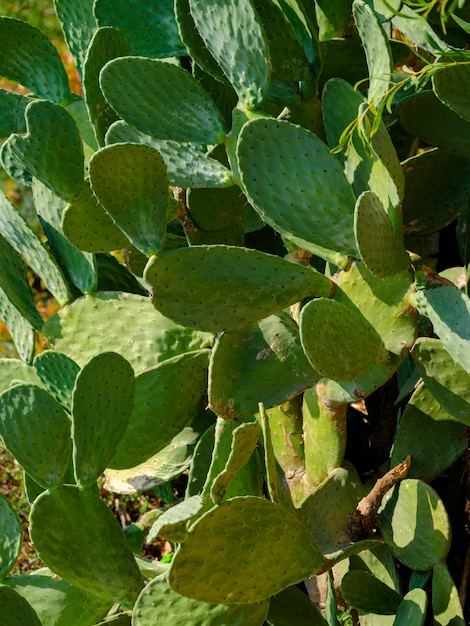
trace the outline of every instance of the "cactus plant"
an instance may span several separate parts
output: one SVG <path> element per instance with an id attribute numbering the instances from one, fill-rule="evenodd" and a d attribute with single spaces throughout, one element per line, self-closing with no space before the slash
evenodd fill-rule
<path id="1" fill-rule="evenodd" d="M 56 47 L 36 27 L 9 16 L 0 16 L 0 76 L 23 86 L 0 89 L 0 165 L 31 200 L 43 229 L 39 232 L 2 193 L 0 200 L 0 312 L 15 343 L 19 359 L 0 359 L 0 437 L 23 469 L 33 544 L 50 571 L 13 576 L 22 530 L 10 503 L 0 496 L 0 517 L 7 531 L 0 544 L 0 590 L 5 623 L 82 624 L 238 624 L 242 626 L 338 623 L 337 588 L 360 626 L 467 622 L 469 605 L 457 583 L 468 579 L 464 525 L 468 526 L 468 488 L 453 498 L 468 467 L 470 304 L 468 299 L 469 215 L 467 14 L 461 9 L 448 32 L 441 26 L 456 9 L 441 2 L 440 23 L 414 3 L 377 0 L 239 0 L 132 1 L 128 7 L 115 0 L 54 0 L 54 6 L 81 82 L 81 93 L 73 93 Z M 99 486 L 124 495 L 154 489 L 162 495 L 187 470 L 187 486 L 174 503 L 123 531 L 100 497 Z M 172 564 L 153 563 L 132 553 L 163 538 L 172 544 Z M 52 316 L 38 303 L 38 277 L 56 302 Z M 327 591 L 318 592 L 327 571 Z"/>

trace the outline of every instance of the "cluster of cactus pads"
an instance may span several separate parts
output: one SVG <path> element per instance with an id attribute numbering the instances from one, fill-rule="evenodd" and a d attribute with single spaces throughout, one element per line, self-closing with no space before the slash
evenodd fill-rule
<path id="1" fill-rule="evenodd" d="M 54 0 L 55 9 L 80 77 L 82 94 L 72 93 L 59 54 L 46 36 L 24 21 L 0 17 L 0 75 L 25 87 L 21 92 L 0 90 L 0 163 L 8 175 L 30 189 L 44 235 L 40 237 L 2 192 L 0 199 L 0 310 L 20 357 L 0 360 L 0 437 L 21 466 L 30 510 L 30 538 L 46 567 L 29 575 L 10 576 L 21 549 L 22 527 L 9 501 L 0 495 L 0 613 L 4 625 L 91 626 L 98 624 L 196 626 L 335 626 L 345 606 L 360 626 L 464 625 L 469 517 L 465 475 L 470 406 L 470 302 L 467 292 L 470 257 L 470 99 L 469 10 L 462 9 L 441 33 L 440 22 L 394 0 L 142 0 Z M 100 496 L 98 480 L 115 493 L 137 493 L 171 481 L 185 472 L 188 480 L 185 498 L 155 517 L 138 536 L 124 532 Z M 57 302 L 59 311 L 44 322 L 38 312 L 28 277 L 33 271 Z M 133 554 L 158 537 L 173 544 L 172 564 L 150 561 Z M 38 354 L 38 332 L 50 348 Z M 390 442 L 380 440 L 392 420 Z"/>

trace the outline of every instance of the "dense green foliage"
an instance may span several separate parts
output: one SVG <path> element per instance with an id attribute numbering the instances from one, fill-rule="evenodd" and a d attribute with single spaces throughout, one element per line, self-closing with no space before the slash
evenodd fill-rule
<path id="1" fill-rule="evenodd" d="M 21 549 L 22 526 L 8 499 L 0 495 L 0 601 L 4 623 L 79 626 L 99 624 L 241 626 L 338 625 L 338 618 L 366 626 L 464 625 L 470 520 L 467 447 L 470 422 L 470 303 L 467 293 L 470 256 L 470 57 L 466 49 L 470 15 L 461 2 L 403 3 L 393 0 L 172 0 L 125 3 L 115 0 L 54 0 L 55 9 L 80 76 L 82 95 L 73 92 L 59 54 L 44 34 L 25 21 L 0 16 L 0 75 L 23 86 L 25 90 L 0 90 L 0 163 L 8 175 L 30 189 L 44 238 L 0 195 L 0 317 L 8 326 L 20 358 L 0 359 L 0 437 L 24 470 L 32 543 L 47 567 L 27 576 L 9 576 Z M 186 473 L 187 491 L 179 502 L 122 530 L 96 489 L 103 472 L 110 492 L 136 493 L 164 485 Z M 28 277 L 39 276 L 59 307 L 45 322 L 38 313 Z M 171 541 L 174 554 L 170 564 L 139 558 L 142 542 Z M 49 350 L 38 351 L 38 332 L 47 339 Z"/>

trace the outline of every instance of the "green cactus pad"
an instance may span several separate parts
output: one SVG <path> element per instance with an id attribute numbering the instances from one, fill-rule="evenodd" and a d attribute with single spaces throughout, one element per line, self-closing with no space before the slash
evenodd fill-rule
<path id="1" fill-rule="evenodd" d="M 0 585 L 0 604 L 2 608 L 2 621 L 5 626 L 42 626 L 37 614 L 28 602 L 14 590 L 4 585 Z"/>
<path id="2" fill-rule="evenodd" d="M 166 231 L 167 213 L 168 179 L 165 164 L 160 154 L 154 149 L 148 146 L 133 144 L 115 144 L 103 148 L 94 154 L 89 164 L 91 185 L 93 192 L 106 211 L 135 247 L 148 256 L 156 253 L 159 249 Z"/>
<path id="3" fill-rule="evenodd" d="M 447 470 L 464 452 L 466 448 L 466 427 L 463 423 L 443 409 L 436 401 L 433 394 L 421 383 L 415 391 L 402 414 L 395 434 L 390 466 L 393 467 L 402 461 L 407 455 L 411 455 L 412 461 L 408 474 L 408 478 L 417 478 L 429 482 Z"/>
<path id="4" fill-rule="evenodd" d="M 196 442 L 200 436 L 200 432 L 187 425 L 182 431 L 172 439 L 171 443 L 166 446 L 158 453 L 143 463 L 133 468 L 125 470 L 114 470 L 108 468 L 105 472 L 106 481 L 103 487 L 114 493 L 133 494 L 147 490 L 178 477 L 190 466 Z"/>
<path id="5" fill-rule="evenodd" d="M 119 525 L 105 503 L 99 499 L 94 490 L 86 490 L 70 485 L 64 485 L 54 490 L 45 492 L 38 497 L 33 506 L 30 515 L 31 537 L 34 545 L 41 559 L 50 566 L 52 570 L 72 584 L 95 595 L 120 603 L 125 607 L 131 608 L 143 586 L 143 582 L 128 543 Z"/>
<path id="6" fill-rule="evenodd" d="M 396 617 L 394 622 L 394 626 L 423 626 L 426 615 L 428 600 L 426 592 L 422 589 L 418 588 L 414 588 L 407 593 L 403 598 L 396 613 Z"/>
<path id="7" fill-rule="evenodd" d="M 173 591 L 164 577 L 159 577 L 150 582 L 140 595 L 133 610 L 132 622 L 134 626 L 147 626 L 158 621 L 165 622 L 174 626 L 221 626 L 230 624 L 230 626 L 260 626 L 264 623 L 269 607 L 269 600 L 259 603 L 238 605 L 210 604 L 185 597 Z"/>
<path id="8" fill-rule="evenodd" d="M 385 615 L 394 615 L 400 605 L 402 598 L 397 592 L 368 572 L 358 570 L 354 570 L 346 573 L 342 580 L 341 587 L 341 593 L 347 604 L 352 607 L 371 613 Z"/>
<path id="9" fill-rule="evenodd" d="M 206 47 L 196 28 L 193 18 L 190 11 L 189 0 L 176 0 L 174 5 L 175 9 L 175 15 L 180 36 L 190 56 L 202 70 L 220 82 L 227 83 L 227 80 L 222 70 Z"/>
<path id="10" fill-rule="evenodd" d="M 372 138 L 372 144 L 368 147 L 364 145 L 355 132 L 347 154 L 339 153 L 338 160 L 342 163 L 345 174 L 357 197 L 366 190 L 371 190 L 378 196 L 384 206 L 397 234 L 402 233 L 402 222 L 400 205 L 404 194 L 404 175 L 395 149 L 384 123 L 381 123 L 377 131 Z M 364 97 L 348 83 L 340 78 L 332 78 L 325 85 L 322 99 L 325 128 L 329 144 L 332 149 L 339 144 L 342 133 L 358 116 L 360 107 L 364 105 Z"/>
<path id="11" fill-rule="evenodd" d="M 393 62 L 387 35 L 372 7 L 362 0 L 354 0 L 352 8 L 355 22 L 364 47 L 370 78 L 369 78 L 368 101 L 374 103 L 387 94 L 393 69 Z"/>
<path id="12" fill-rule="evenodd" d="M 317 542 L 323 554 L 333 559 L 336 554 L 354 546 L 347 531 L 348 515 L 354 512 L 359 501 L 367 494 L 355 470 L 338 467 L 331 471 L 327 477 L 302 504 L 301 508 L 302 518 Z"/>
<path id="13" fill-rule="evenodd" d="M 206 144 L 222 143 L 225 139 L 226 127 L 225 122 L 209 96 L 189 73 L 180 67 L 166 62 L 150 59 L 134 57 L 124 57 L 107 62 L 101 73 L 100 84 L 106 98 L 122 119 L 142 132 L 158 139 L 165 139 Z"/>
<path id="14" fill-rule="evenodd" d="M 0 358 L 0 392 L 5 390 L 17 381 L 34 384 L 38 386 L 42 386 L 42 383 L 35 369 L 31 366 L 18 359 L 12 358 Z"/>
<path id="15" fill-rule="evenodd" d="M 281 506 L 260 498 L 250 497 L 241 497 L 228 500 L 204 515 L 190 528 L 188 538 L 173 559 L 169 574 L 169 582 L 174 591 L 197 600 L 211 603 L 244 604 L 261 601 L 300 581 L 322 568 L 324 560 L 312 536 L 295 516 L 285 511 Z M 272 549 L 273 545 L 283 545 L 286 541 L 297 558 L 292 559 L 289 554 L 284 555 Z M 213 548 L 207 552 L 208 540 Z M 222 527 L 223 533 L 217 531 Z"/>
<path id="16" fill-rule="evenodd" d="M 95 625 L 97 626 L 131 626 L 131 620 L 132 616 L 130 612 L 115 614 L 114 616 L 108 617 L 104 620 Z"/>
<path id="17" fill-rule="evenodd" d="M 228 0 L 221 0 L 208 11 L 207 4 L 200 0 L 189 0 L 190 11 L 196 26 L 207 48 L 222 69 L 237 93 L 241 104 L 249 109 L 256 109 L 266 96 L 269 88 L 270 80 L 270 69 L 268 59 L 268 45 L 259 19 L 250 0 L 242 0 L 235 6 Z"/>
<path id="18" fill-rule="evenodd" d="M 407 253 L 402 240 L 395 231 L 393 225 L 384 208 L 380 199 L 371 191 L 364 191 L 357 200 L 354 221 L 354 227 L 357 244 L 361 257 L 369 271 L 380 278 L 386 278 L 407 270 L 410 265 L 410 259 Z"/>
<path id="19" fill-rule="evenodd" d="M 195 414 L 207 383 L 208 350 L 201 350 L 179 355 L 139 374 L 135 382 L 135 405 L 129 420 L 129 425 L 117 448 L 116 453 L 107 465 L 114 469 L 123 469 L 133 467 L 145 461 L 160 451 L 171 442 L 172 438 L 176 436 Z"/>
<path id="20" fill-rule="evenodd" d="M 318 0 L 315 4 L 315 12 L 319 30 L 319 37 L 320 41 L 331 40 L 329 39 L 345 37 L 350 30 L 351 14 L 351 2 L 348 0 Z"/>
<path id="21" fill-rule="evenodd" d="M 103 472 L 114 455 L 128 426 L 134 403 L 134 372 L 130 364 L 119 354 L 112 352 L 104 352 L 92 358 L 82 369 L 75 382 L 72 405 L 72 430 L 74 467 L 77 484 L 87 486 L 93 483 Z"/>
<path id="22" fill-rule="evenodd" d="M 77 288 L 85 294 L 96 290 L 98 278 L 95 258 L 92 254 L 78 250 L 63 234 L 61 225 L 62 217 L 66 207 L 66 202 L 53 193 L 48 187 L 35 178 L 33 182 L 33 194 L 34 204 L 49 245 L 60 265 L 64 267 L 70 279 Z"/>
<path id="23" fill-rule="evenodd" d="M 29 89 L 38 97 L 65 104 L 72 100 L 67 75 L 57 50 L 45 36 L 35 28 L 23 21 L 3 16 L 0 19 L 0 75 L 17 82 Z"/>
<path id="24" fill-rule="evenodd" d="M 446 626 L 452 624 L 452 626 L 464 626 L 465 622 L 463 610 L 459 598 L 459 593 L 448 569 L 445 564 L 436 564 L 433 569 L 432 588 L 432 606 L 435 626 Z"/>
<path id="25" fill-rule="evenodd" d="M 374 277 L 360 262 L 352 265 L 345 271 L 340 272 L 336 279 L 335 300 L 363 316 L 380 337 L 384 344 L 386 349 L 393 354 L 403 356 L 414 341 L 416 333 L 416 313 L 410 305 L 409 301 L 413 290 L 413 279 L 410 272 L 403 272 L 385 279 Z"/>
<path id="26" fill-rule="evenodd" d="M 0 579 L 3 579 L 13 567 L 21 551 L 22 537 L 22 529 L 20 521 L 14 509 L 4 495 L 0 492 L 0 525 L 2 529 L 2 534 L 0 538 Z"/>
<path id="27" fill-rule="evenodd" d="M 434 56 L 453 50 L 446 42 L 439 38 L 426 18 L 419 14 L 407 5 L 400 5 L 399 12 L 395 10 L 391 21 L 393 26 L 403 33 L 412 42 L 419 47 L 429 52 Z M 391 3 L 387 1 L 384 6 L 389 10 Z"/>
<path id="28" fill-rule="evenodd" d="M 420 480 L 412 479 L 405 479 L 399 485 L 392 488 L 384 497 L 379 515 L 381 533 L 392 553 L 400 562 L 414 570 L 428 570 L 446 558 L 450 545 L 450 526 L 448 516 L 443 504 L 437 493 L 428 485 Z"/>
<path id="29" fill-rule="evenodd" d="M 409 158 L 402 163 L 405 176 L 406 193 L 403 204 L 403 219 L 405 233 L 417 233 L 424 235 L 433 233 L 448 225 L 462 210 L 461 203 L 467 196 L 470 190 L 470 160 L 455 154 L 451 154 L 436 148 Z"/>
<path id="30" fill-rule="evenodd" d="M 154 287 L 153 302 L 155 307 L 165 315 L 186 326 L 216 332 L 224 330 L 232 330 L 251 324 L 272 314 L 309 295 L 328 296 L 331 288 L 330 280 L 312 269 L 293 264 L 280 258 L 254 250 L 221 245 L 206 246 L 202 245 L 168 252 L 150 259 L 143 276 Z"/>
<path id="31" fill-rule="evenodd" d="M 76 378 L 80 369 L 78 365 L 71 359 L 64 354 L 51 350 L 47 350 L 37 355 L 34 359 L 33 365 L 40 383 L 49 393 L 58 402 L 69 412 L 71 411 L 72 393 Z"/>
<path id="32" fill-rule="evenodd" d="M 312 68 L 300 43 L 295 35 L 291 25 L 275 2 L 271 2 L 267 0 L 257 0 L 254 5 L 264 30 L 268 42 L 269 54 L 269 62 L 272 69 L 272 79 L 286 81 L 309 81 L 312 77 Z"/>
<path id="33" fill-rule="evenodd" d="M 13 307 L 38 331 L 42 325 L 42 320 L 36 308 L 31 288 L 28 279 L 24 263 L 20 255 L 15 251 L 4 237 L 0 234 L 0 265 L 2 268 L 2 272 L 0 276 L 0 288 Z"/>
<path id="34" fill-rule="evenodd" d="M 469 298 L 455 287 L 446 285 L 437 289 L 431 289 L 417 292 L 413 297 L 413 302 L 420 313 L 430 319 L 434 327 L 434 331 L 440 338 L 443 346 L 452 357 L 466 372 L 470 374 L 470 335 L 469 328 L 470 302 Z"/>
<path id="35" fill-rule="evenodd" d="M 21 133 L 26 131 L 26 124 L 24 118 L 24 112 L 26 107 L 29 102 L 29 98 L 12 91 L 1 89 L 0 92 L 0 138 L 7 137 L 12 133 Z"/>
<path id="36" fill-rule="evenodd" d="M 115 351 L 125 357 L 133 367 L 137 374 L 162 361 L 183 353 L 211 346 L 213 341 L 212 334 L 194 331 L 178 325 L 164 317 L 154 308 L 146 297 L 133 294 L 117 293 L 100 293 L 80 298 L 47 320 L 43 330 L 46 338 L 55 349 L 63 352 L 82 366 L 92 357 L 103 351 Z M 132 329 L 131 336 L 128 329 Z"/>
<path id="37" fill-rule="evenodd" d="M 238 186 L 221 189 L 190 189 L 187 195 L 187 202 L 190 214 L 197 227 L 201 229 L 210 230 L 217 230 L 229 227 L 233 223 L 242 216 L 247 201 L 245 196 Z"/>
<path id="38" fill-rule="evenodd" d="M 469 158 L 470 154 L 470 128 L 469 123 L 441 102 L 431 90 L 425 90 L 403 99 L 399 104 L 397 112 L 399 123 L 411 134 L 421 138 L 431 145 L 438 147 L 448 152 Z"/>
<path id="39" fill-rule="evenodd" d="M 302 409 L 304 426 L 305 479 L 310 488 L 316 486 L 324 480 L 333 469 L 338 467 L 343 463 L 346 446 L 346 414 L 347 408 L 346 404 L 330 401 L 328 397 L 324 398 L 324 392 L 321 380 L 315 389 L 307 389 L 303 397 Z"/>
<path id="40" fill-rule="evenodd" d="M 69 202 L 74 201 L 80 193 L 83 184 L 84 166 L 82 142 L 74 121 L 68 112 L 60 106 L 45 100 L 34 100 L 27 105 L 25 112 L 27 130 L 26 134 L 14 134 L 6 141 L 14 157 L 33 175 L 40 180 L 60 197 Z"/>
<path id="41" fill-rule="evenodd" d="M 354 194 L 339 164 L 323 142 L 307 130 L 288 122 L 274 119 L 255 119 L 245 125 L 240 134 L 237 149 L 237 155 L 242 182 L 248 198 L 262 219 L 288 239 L 299 246 L 316 254 L 319 246 L 332 251 L 354 256 L 358 255 L 353 233 Z M 291 175 L 294 166 L 295 178 Z"/>
<path id="42" fill-rule="evenodd" d="M 440 100 L 454 111 L 462 118 L 468 122 L 470 121 L 470 108 L 468 103 L 468 99 L 470 95 L 468 88 L 468 82 L 470 74 L 467 63 L 451 62 L 449 67 L 443 69 L 435 74 L 433 78 L 433 89 Z M 445 58 L 439 60 L 445 62 Z"/>
<path id="43" fill-rule="evenodd" d="M 311 367 L 300 346 L 298 326 L 287 313 L 282 312 L 264 319 L 254 325 L 224 333 L 218 337 L 212 353 L 209 372 L 209 405 L 219 415 L 231 418 L 255 414 L 258 410 L 258 403 L 262 402 L 268 408 L 276 405 L 299 393 L 316 382 L 319 376 Z M 277 381 L 276 387 L 271 386 L 273 379 Z"/>
<path id="44" fill-rule="evenodd" d="M 35 331 L 29 321 L 25 319 L 11 303 L 6 293 L 0 288 L 0 318 L 6 325 L 12 338 L 19 356 L 25 363 L 30 363 L 33 357 L 35 349 Z"/>
<path id="45" fill-rule="evenodd" d="M 226 167 L 214 159 L 207 156 L 202 146 L 195 144 L 169 140 L 162 140 L 156 139 L 139 131 L 135 128 L 120 120 L 110 127 L 106 135 L 106 144 L 123 143 L 142 143 L 156 149 L 161 155 L 167 168 L 169 185 L 196 188 L 202 187 L 221 188 L 233 186 L 231 173 Z"/>
<path id="46" fill-rule="evenodd" d="M 215 478 L 211 486 L 210 494 L 213 501 L 218 505 L 225 498 L 229 484 L 238 473 L 248 462 L 256 447 L 261 430 L 256 421 L 239 425 L 232 433 L 232 441 L 231 450 L 224 469 Z"/>
<path id="47" fill-rule="evenodd" d="M 68 46 L 71 53 L 74 58 L 79 75 L 82 76 L 82 71 L 85 61 L 86 54 L 89 43 L 97 26 L 93 11 L 94 0 L 54 0 L 54 8 L 61 25 Z"/>
<path id="48" fill-rule="evenodd" d="M 468 426 L 470 426 L 470 405 L 469 374 L 458 365 L 444 348 L 439 340 L 421 336 L 416 342 L 411 353 L 413 360 L 429 390 L 443 408 Z"/>
<path id="49" fill-rule="evenodd" d="M 109 611 L 111 600 L 103 599 L 75 587 L 66 581 L 53 576 L 52 572 L 44 567 L 33 574 L 17 576 L 5 579 L 2 583 L 6 585 L 27 600 L 36 612 L 42 624 L 54 624 L 54 626 L 92 626 Z"/>
<path id="50" fill-rule="evenodd" d="M 21 255 L 36 274 L 42 278 L 47 288 L 62 306 L 70 299 L 70 292 L 63 275 L 52 256 L 40 239 L 26 221 L 14 208 L 4 195 L 0 193 L 0 232 L 15 250 Z"/>
<path id="51" fill-rule="evenodd" d="M 175 56 L 185 56 L 187 52 L 180 39 L 175 18 L 174 5 L 173 0 L 164 0 L 159 2 L 157 7 L 151 0 L 140 1 L 131 11 L 118 0 L 96 0 L 94 4 L 94 13 L 99 26 L 111 26 L 121 30 L 129 42 L 133 56 L 139 56 L 155 58 L 163 58 Z"/>
<path id="52" fill-rule="evenodd" d="M 129 240 L 117 226 L 93 193 L 88 179 L 86 179 L 79 197 L 75 203 L 68 205 L 63 214 L 61 228 L 64 234 L 70 242 L 80 250 L 91 252 L 105 252 L 125 248 L 130 244 Z"/>
<path id="53" fill-rule="evenodd" d="M 150 529 L 145 541 L 148 545 L 160 537 L 172 542 L 180 543 L 184 542 L 187 536 L 186 525 L 204 509 L 205 505 L 203 497 L 196 495 L 185 499 L 159 516 Z"/>
<path id="54" fill-rule="evenodd" d="M 130 46 L 121 31 L 111 27 L 104 27 L 96 30 L 90 43 L 85 60 L 83 82 L 84 96 L 91 120 L 94 126 L 96 138 L 100 146 L 104 145 L 104 137 L 109 126 L 117 119 L 117 115 L 110 107 L 104 97 L 99 84 L 99 74 L 103 66 L 110 60 L 117 57 L 130 55 Z"/>
<path id="55" fill-rule="evenodd" d="M 373 364 L 387 361 L 388 353 L 380 337 L 363 316 L 339 302 L 325 298 L 318 298 L 310 302 L 302 309 L 300 319 L 300 336 L 303 348 L 309 360 L 320 375 L 339 381 L 346 381 L 359 378 L 365 374 Z M 342 353 L 342 358 L 338 361 L 337 354 Z"/>
<path id="56" fill-rule="evenodd" d="M 65 473 L 71 448 L 70 433 L 70 421 L 67 415 L 60 405 L 44 390 L 34 385 L 21 383 L 5 391 L 0 396 L 0 433 L 6 446 L 32 478 L 40 485 L 47 488 L 56 486 L 60 483 Z"/>
<path id="57" fill-rule="evenodd" d="M 291 626 L 294 615 L 296 626 L 328 626 L 328 623 L 322 615 L 320 611 L 310 599 L 301 591 L 297 587 L 293 586 L 285 589 L 271 598 L 267 620 L 271 626 Z"/>

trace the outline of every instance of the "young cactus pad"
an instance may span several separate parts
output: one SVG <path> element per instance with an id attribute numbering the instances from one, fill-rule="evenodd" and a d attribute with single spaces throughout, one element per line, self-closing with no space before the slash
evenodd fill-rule
<path id="1" fill-rule="evenodd" d="M 190 528 L 188 538 L 173 559 L 169 575 L 169 582 L 174 591 L 191 598 L 212 603 L 245 604 L 264 600 L 270 596 L 320 570 L 324 560 L 313 537 L 298 519 L 279 505 L 261 498 L 249 497 L 238 497 L 224 502 L 207 513 Z M 272 550 L 273 545 L 283 545 L 286 541 L 297 557 L 293 560 L 289 554 Z M 188 574 L 196 569 L 201 573 L 197 580 Z M 209 553 L 206 548 L 209 540 L 213 548 Z M 215 532 L 222 527 L 225 533 Z"/>

